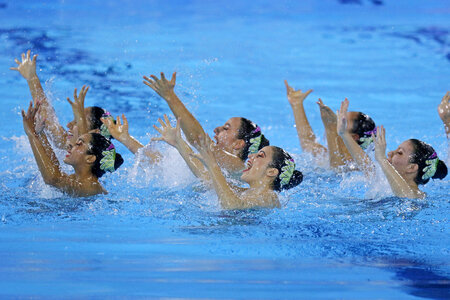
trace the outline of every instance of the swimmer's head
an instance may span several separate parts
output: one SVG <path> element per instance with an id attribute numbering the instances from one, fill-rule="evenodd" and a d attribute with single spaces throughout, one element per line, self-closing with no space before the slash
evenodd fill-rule
<path id="1" fill-rule="evenodd" d="M 448 172 L 446 164 L 438 158 L 437 154 L 433 148 L 428 144 L 419 140 L 415 139 L 411 139 L 407 141 L 411 144 L 412 152 L 409 161 L 413 164 L 417 165 L 417 174 L 414 180 L 417 184 L 426 184 L 430 178 L 437 179 L 441 179 L 445 178 Z"/>
<path id="2" fill-rule="evenodd" d="M 295 169 L 295 163 L 292 157 L 285 151 L 279 147 L 271 146 L 266 146 L 255 154 L 250 154 L 247 164 L 247 168 L 243 172 L 241 179 L 250 184 L 255 183 L 260 183 L 265 181 L 269 183 L 271 188 L 276 191 L 280 191 L 284 189 L 289 189 L 296 186 L 302 182 L 303 176 L 301 172 Z"/>
<path id="3" fill-rule="evenodd" d="M 86 165 L 90 165 L 92 174 L 98 178 L 100 178 L 106 171 L 113 172 L 123 163 L 123 159 L 120 154 L 116 153 L 114 146 L 108 139 L 97 133 L 87 133 L 80 136 L 74 145 L 68 151 L 64 161 L 66 163 L 73 166 L 76 170 Z"/>
<path id="4" fill-rule="evenodd" d="M 105 125 L 101 122 L 101 118 L 111 116 L 106 110 L 100 107 L 96 106 L 92 106 L 90 107 L 86 107 L 85 110 L 87 125 L 89 132 L 100 133 L 108 139 L 112 138 Z M 75 120 L 73 120 L 66 125 L 69 129 L 69 134 L 71 135 L 73 131 L 74 126 L 76 126 Z"/>
<path id="5" fill-rule="evenodd" d="M 215 136 L 214 137 L 218 146 L 231 153 L 236 153 L 244 161 L 247 159 L 249 154 L 257 152 L 265 146 L 269 145 L 269 141 L 264 136 L 261 132 L 261 130 L 256 124 L 245 118 L 237 117 L 232 117 L 225 124 L 214 129 Z"/>
<path id="6" fill-rule="evenodd" d="M 365 150 L 373 141 L 371 137 L 372 133 L 375 133 L 376 127 L 374 121 L 367 115 L 361 112 L 348 111 L 346 118 L 347 118 L 347 125 L 348 131 L 351 135 L 354 140 Z"/>

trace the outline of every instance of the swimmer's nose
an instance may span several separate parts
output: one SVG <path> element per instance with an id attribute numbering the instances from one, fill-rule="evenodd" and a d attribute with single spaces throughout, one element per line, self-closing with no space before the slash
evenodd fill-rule
<path id="1" fill-rule="evenodd" d="M 220 132 L 220 127 L 217 127 L 214 129 L 214 133 L 217 134 Z"/>
<path id="2" fill-rule="evenodd" d="M 392 158 L 393 154 L 393 151 L 389 151 L 387 156 L 388 156 L 389 159 Z"/>

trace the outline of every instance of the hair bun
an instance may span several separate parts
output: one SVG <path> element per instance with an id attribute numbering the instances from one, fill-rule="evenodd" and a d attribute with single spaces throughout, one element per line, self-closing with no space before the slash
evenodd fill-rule
<path id="1" fill-rule="evenodd" d="M 445 178 L 448 172 L 448 170 L 446 165 L 442 160 L 438 160 L 440 161 L 438 162 L 435 174 L 431 177 L 434 179 L 441 179 Z"/>
<path id="2" fill-rule="evenodd" d="M 118 153 L 116 153 L 114 165 L 114 169 L 116 169 L 116 170 L 123 164 L 124 160 L 120 154 Z"/>
<path id="3" fill-rule="evenodd" d="M 294 170 L 294 171 L 290 179 L 288 184 L 284 186 L 283 185 L 283 189 L 290 189 L 300 184 L 303 180 L 303 176 L 302 172 L 298 170 Z"/>

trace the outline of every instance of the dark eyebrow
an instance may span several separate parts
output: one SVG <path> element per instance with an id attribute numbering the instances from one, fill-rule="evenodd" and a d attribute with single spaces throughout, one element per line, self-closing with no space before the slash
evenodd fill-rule
<path id="1" fill-rule="evenodd" d="M 259 151 L 261 152 L 265 155 L 263 156 L 266 156 L 266 154 L 263 150 Z"/>

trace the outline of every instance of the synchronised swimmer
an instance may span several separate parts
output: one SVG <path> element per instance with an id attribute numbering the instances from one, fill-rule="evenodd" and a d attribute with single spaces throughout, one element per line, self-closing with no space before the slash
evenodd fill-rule
<path id="1" fill-rule="evenodd" d="M 154 75 L 144 77 L 143 82 L 166 101 L 177 122 L 175 128 L 171 125 L 168 116 L 158 119 L 160 127 L 154 126 L 160 136 L 152 139 L 151 143 L 163 141 L 177 149 L 192 173 L 208 187 L 216 191 L 222 209 L 243 209 L 259 207 L 280 207 L 278 192 L 295 187 L 303 181 L 303 174 L 297 169 L 293 157 L 280 147 L 272 146 L 257 124 L 243 117 L 232 117 L 225 124 L 214 128 L 214 139 L 210 138 L 198 121 L 175 93 L 176 72 L 169 81 L 162 72 L 160 78 Z M 123 162 L 122 156 L 116 152 L 112 139 L 117 140 L 134 154 L 145 146 L 130 134 L 128 120 L 125 115 L 115 118 L 105 109 L 97 106 L 85 107 L 84 103 L 89 87 L 83 86 L 80 93 L 74 90 L 73 100 L 67 98 L 73 112 L 74 120 L 68 123 L 66 129 L 60 124 L 53 108 L 46 96 L 36 72 L 37 54 L 31 58 L 29 50 L 20 61 L 15 59 L 17 66 L 10 69 L 17 71 L 26 79 L 33 99 L 27 111 L 22 111 L 23 125 L 39 169 L 46 184 L 50 185 L 72 196 L 81 197 L 107 193 L 98 180 L 106 172 L 114 172 Z M 400 144 L 397 149 L 386 154 L 385 128 L 381 126 L 376 127 L 375 122 L 364 112 L 348 111 L 349 101 L 345 98 L 336 114 L 319 98 L 317 102 L 326 133 L 327 147 L 319 144 L 307 118 L 303 103 L 312 90 L 304 92 L 294 89 L 285 81 L 288 99 L 294 114 L 299 141 L 303 151 L 316 157 L 318 162 L 325 162 L 334 172 L 349 172 L 356 168 L 364 173 L 368 180 L 372 179 L 376 170 L 375 164 L 365 152 L 374 150 L 376 163 L 380 166 L 395 196 L 407 198 L 423 198 L 427 196 L 418 187 L 432 179 L 443 179 L 447 174 L 447 167 L 430 145 L 417 139 L 409 139 Z M 438 113 L 444 125 L 448 141 L 450 141 L 450 92 L 446 92 L 438 108 Z M 69 175 L 62 172 L 52 147 L 68 150 L 64 162 L 74 167 L 74 174 Z M 149 157 L 149 163 L 156 163 L 165 155 L 156 149 L 143 152 Z M 239 177 L 242 182 L 248 184 L 248 188 L 234 185 L 229 177 Z M 180 135 L 183 130 L 185 139 Z"/>

